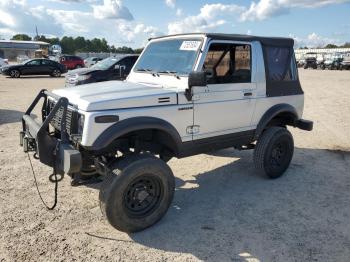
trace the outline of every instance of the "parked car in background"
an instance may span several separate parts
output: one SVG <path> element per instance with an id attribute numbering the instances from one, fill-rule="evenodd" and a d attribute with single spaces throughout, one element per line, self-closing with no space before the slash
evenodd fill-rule
<path id="1" fill-rule="evenodd" d="M 83 59 L 77 56 L 69 55 L 62 55 L 61 57 L 60 55 L 59 62 L 62 64 L 66 66 L 68 70 L 76 69 L 81 68 L 82 68 L 85 66 L 84 61 Z"/>
<path id="2" fill-rule="evenodd" d="M 70 71 L 66 76 L 66 87 L 80 85 L 89 83 L 106 81 L 113 80 L 124 80 L 130 72 L 134 64 L 138 58 L 138 55 L 121 55 L 117 56 L 113 56 L 105 59 L 101 61 L 89 68 L 83 68 Z"/>
<path id="3" fill-rule="evenodd" d="M 304 69 L 312 68 L 313 69 L 317 69 L 317 54 L 315 53 L 307 53 L 305 57 L 305 60 Z"/>
<path id="4" fill-rule="evenodd" d="M 305 59 L 303 55 L 302 57 L 296 60 L 297 64 L 297 67 L 300 68 L 304 66 L 305 64 Z"/>
<path id="5" fill-rule="evenodd" d="M 54 61 L 47 59 L 33 59 L 20 64 L 2 67 L 1 69 L 1 73 L 5 75 L 9 76 L 13 78 L 18 78 L 22 75 L 50 75 L 54 77 L 59 77 L 62 73 L 66 73 L 67 71 L 66 67 L 63 65 Z"/>
<path id="6" fill-rule="evenodd" d="M 103 60 L 103 58 L 93 57 L 88 57 L 90 58 L 86 58 L 84 61 L 85 67 L 90 67 L 102 60 Z"/>
<path id="7" fill-rule="evenodd" d="M 6 59 L 0 58 L 0 68 L 4 66 L 7 66 L 8 64 L 8 60 Z"/>
<path id="8" fill-rule="evenodd" d="M 316 58 L 317 69 L 323 69 L 325 60 L 325 55 L 323 54 L 318 54 L 317 53 Z"/>
<path id="9" fill-rule="evenodd" d="M 20 64 L 30 59 L 27 55 L 18 55 L 16 59 L 18 64 L 19 62 Z"/>
<path id="10" fill-rule="evenodd" d="M 340 70 L 349 70 L 350 68 L 350 53 L 348 53 L 347 55 L 346 53 L 343 57 L 343 61 L 340 64 Z"/>
<path id="11" fill-rule="evenodd" d="M 324 67 L 321 69 L 338 70 L 339 70 L 341 66 L 341 62 L 343 61 L 342 55 L 338 53 L 334 53 L 334 54 L 327 55 L 324 63 Z"/>

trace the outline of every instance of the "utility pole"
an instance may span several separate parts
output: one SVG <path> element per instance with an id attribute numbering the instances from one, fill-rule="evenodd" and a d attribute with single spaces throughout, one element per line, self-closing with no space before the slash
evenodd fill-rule
<path id="1" fill-rule="evenodd" d="M 36 35 L 35 40 L 38 40 L 39 38 L 39 36 L 37 26 L 35 26 L 36 30 Z"/>

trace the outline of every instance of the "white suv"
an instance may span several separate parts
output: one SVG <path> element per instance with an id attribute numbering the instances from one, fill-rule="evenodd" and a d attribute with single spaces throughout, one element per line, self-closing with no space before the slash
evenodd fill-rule
<path id="1" fill-rule="evenodd" d="M 292 39 L 219 34 L 184 34 L 151 39 L 125 81 L 113 81 L 84 85 L 71 89 L 59 89 L 52 92 L 41 91 L 23 117 L 23 130 L 20 137 L 25 151 L 35 151 L 41 162 L 52 167 L 59 173 L 89 175 L 95 172 L 105 177 L 100 189 L 100 200 L 102 212 L 114 227 L 124 232 L 135 232 L 153 225 L 165 214 L 173 198 L 175 184 L 173 174 L 166 162 L 173 157 L 180 158 L 223 148 L 254 149 L 255 166 L 273 179 L 281 176 L 288 167 L 293 155 L 294 144 L 291 133 L 287 130 L 287 126 L 297 127 L 306 130 L 312 130 L 313 122 L 302 119 L 304 96 L 300 84 L 294 55 Z M 29 115 L 41 97 L 44 101 L 42 111 L 43 123 L 38 123 Z"/>

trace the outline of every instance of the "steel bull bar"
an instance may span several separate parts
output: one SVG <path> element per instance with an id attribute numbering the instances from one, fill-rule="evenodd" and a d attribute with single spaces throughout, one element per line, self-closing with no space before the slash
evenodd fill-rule
<path id="1" fill-rule="evenodd" d="M 40 162 L 54 168 L 58 174 L 71 174 L 80 172 L 82 162 L 81 153 L 72 146 L 69 140 L 69 137 L 66 126 L 66 115 L 69 102 L 67 98 L 58 96 L 44 89 L 39 92 L 39 93 L 25 113 L 22 118 L 22 130 L 20 133 L 20 145 L 23 146 L 24 152 L 34 151 Z M 50 122 L 61 108 L 62 112 L 60 127 L 60 137 L 57 137 L 50 133 L 49 128 Z M 42 116 L 42 123 L 40 124 L 34 119 L 32 118 L 30 114 L 41 99 L 44 99 L 43 105 L 41 110 Z M 48 114 L 47 109 L 48 96 L 56 100 L 56 104 Z"/>

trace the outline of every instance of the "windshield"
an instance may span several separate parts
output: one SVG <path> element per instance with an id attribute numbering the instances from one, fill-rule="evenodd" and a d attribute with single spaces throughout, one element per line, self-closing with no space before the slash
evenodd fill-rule
<path id="1" fill-rule="evenodd" d="M 110 57 L 105 59 L 104 59 L 92 66 L 91 68 L 101 70 L 106 70 L 108 69 L 120 60 L 121 59 L 119 59 L 115 57 Z"/>
<path id="2" fill-rule="evenodd" d="M 165 73 L 175 73 L 181 75 L 188 75 L 192 70 L 197 57 L 198 51 L 201 45 L 201 39 L 176 39 L 174 40 L 164 40 L 156 42 L 150 43 L 138 61 L 135 67 L 134 71 L 138 72 L 142 72 L 144 71 L 148 72 Z"/>

